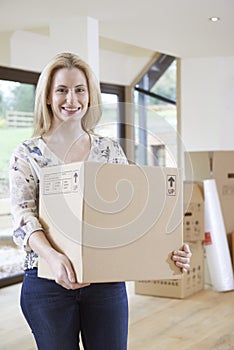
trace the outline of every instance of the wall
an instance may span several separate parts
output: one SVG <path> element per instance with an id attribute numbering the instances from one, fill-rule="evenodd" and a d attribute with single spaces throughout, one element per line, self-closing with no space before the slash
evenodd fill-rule
<path id="1" fill-rule="evenodd" d="M 15 33 L 9 32 L 4 34 L 0 33 L 0 65 L 40 72 L 51 57 L 51 46 L 48 28 L 38 28 L 37 31 L 16 31 Z M 100 72 L 99 77 L 101 82 L 123 85 L 130 85 L 132 81 L 148 62 L 153 54 L 153 51 L 143 49 L 109 40 L 110 39 L 100 38 L 99 57 Z"/>
<path id="2" fill-rule="evenodd" d="M 181 59 L 181 134 L 186 149 L 190 151 L 195 150 L 223 150 L 234 149 L 233 124 L 234 126 L 234 105 L 232 102 L 234 94 L 234 57 L 212 57 Z M 38 31 L 37 33 L 23 32 L 15 33 L 12 37 L 12 33 L 0 33 L 0 65 L 9 66 L 30 70 L 40 71 L 49 58 L 48 44 L 49 45 L 48 37 L 46 30 L 43 34 Z M 102 38 L 100 45 L 100 81 L 107 83 L 126 85 L 130 85 L 132 81 L 150 59 L 152 52 L 134 47 L 124 47 L 119 43 L 114 43 Z M 10 46 L 10 39 L 14 44 L 11 48 Z"/>
<path id="3" fill-rule="evenodd" d="M 233 102 L 234 90 L 234 57 L 206 57 L 208 58 L 181 59 L 181 132 L 185 147 L 188 151 L 203 150 L 230 150 L 234 149 L 234 106 Z"/>
<path id="4" fill-rule="evenodd" d="M 123 85 L 127 86 L 131 84 L 140 71 L 144 68 L 150 59 L 150 56 L 145 55 L 141 56 L 136 56 L 118 53 L 106 50 L 100 49 L 100 79 L 102 82 Z"/>
<path id="5" fill-rule="evenodd" d="M 10 62 L 10 39 L 12 35 L 12 32 L 1 32 L 0 35 L 0 65 L 4 66 L 8 66 Z"/>
<path id="6" fill-rule="evenodd" d="M 30 32 L 28 31 L 15 31 L 11 37 L 10 46 L 10 53 L 11 59 L 10 63 L 11 67 L 29 70 L 33 71 L 40 72 L 42 68 L 43 68 L 50 58 L 50 53 L 49 49 L 50 45 L 49 38 L 48 36 Z"/>

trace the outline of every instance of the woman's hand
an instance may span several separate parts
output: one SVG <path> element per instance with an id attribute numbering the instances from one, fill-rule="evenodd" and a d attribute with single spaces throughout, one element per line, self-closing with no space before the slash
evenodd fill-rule
<path id="1" fill-rule="evenodd" d="M 55 278 L 55 282 L 67 289 L 76 289 L 84 287 L 90 284 L 81 284 L 77 282 L 75 273 L 71 263 L 67 256 L 57 251 L 53 248 L 45 235 L 43 231 L 36 231 L 31 234 L 28 242 L 30 248 L 47 261 Z"/>
<path id="2" fill-rule="evenodd" d="M 77 282 L 75 273 L 74 271 L 71 263 L 67 256 L 54 250 L 49 259 L 47 259 L 48 262 L 52 271 L 53 275 L 55 278 L 55 282 L 67 289 L 77 289 L 82 288 L 91 284 L 86 283 L 82 284 L 81 284 Z"/>
<path id="3" fill-rule="evenodd" d="M 188 244 L 184 244 L 182 248 L 182 250 L 177 250 L 173 251 L 172 256 L 172 260 L 175 262 L 176 266 L 180 267 L 182 272 L 187 272 L 190 267 L 190 259 L 192 255 Z"/>

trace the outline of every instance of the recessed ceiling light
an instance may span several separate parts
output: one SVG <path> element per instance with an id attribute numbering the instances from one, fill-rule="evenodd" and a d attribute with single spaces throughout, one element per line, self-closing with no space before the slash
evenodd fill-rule
<path id="1" fill-rule="evenodd" d="M 208 19 L 212 22 L 217 22 L 221 19 L 219 17 L 215 16 L 211 17 Z"/>

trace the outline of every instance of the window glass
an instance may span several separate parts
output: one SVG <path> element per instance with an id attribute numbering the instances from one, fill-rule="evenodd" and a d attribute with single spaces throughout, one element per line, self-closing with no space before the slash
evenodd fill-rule
<path id="1" fill-rule="evenodd" d="M 24 84 L 10 81 L 0 80 L 0 278 L 4 278 L 13 276 L 23 271 L 23 262 L 24 252 L 13 243 L 12 236 L 9 196 L 9 182 L 8 178 L 9 160 L 13 150 L 19 143 L 31 136 L 33 128 L 33 116 L 34 94 L 34 85 L 30 84 Z"/>
<path id="2" fill-rule="evenodd" d="M 151 91 L 157 94 L 168 98 L 172 100 L 176 101 L 176 83 L 175 85 L 176 79 L 176 60 L 174 60 L 164 73 L 159 79 L 152 87 L 150 91 Z"/>
<path id="3" fill-rule="evenodd" d="M 144 165 L 151 165 L 172 167 L 177 166 L 177 112 L 175 103 L 176 99 L 176 62 L 173 61 L 152 86 L 150 90 L 149 77 L 147 73 L 142 79 L 140 87 L 144 87 L 145 93 L 136 90 L 134 94 L 135 116 L 134 128 L 135 130 L 135 159 L 136 163 Z M 164 101 L 163 98 L 169 99 L 169 102 Z"/>
<path id="4" fill-rule="evenodd" d="M 23 140 L 31 136 L 33 128 L 33 116 L 34 94 L 34 85 L 1 80 L 0 83 L 0 198 L 5 198 L 9 197 L 8 171 L 9 163 L 9 159 L 14 148 Z"/>
<path id="5" fill-rule="evenodd" d="M 119 111 L 118 96 L 115 94 L 106 93 L 102 93 L 103 113 L 101 119 L 98 124 L 95 130 L 96 133 L 102 136 L 105 136 L 117 139 L 118 133 L 118 121 Z"/>

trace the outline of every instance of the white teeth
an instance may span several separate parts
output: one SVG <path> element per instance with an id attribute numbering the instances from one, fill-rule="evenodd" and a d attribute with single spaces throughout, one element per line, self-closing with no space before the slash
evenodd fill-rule
<path id="1" fill-rule="evenodd" d="M 77 108 L 65 108 L 67 107 L 63 108 L 68 111 L 72 111 L 70 112 L 76 111 L 79 109 Z"/>

